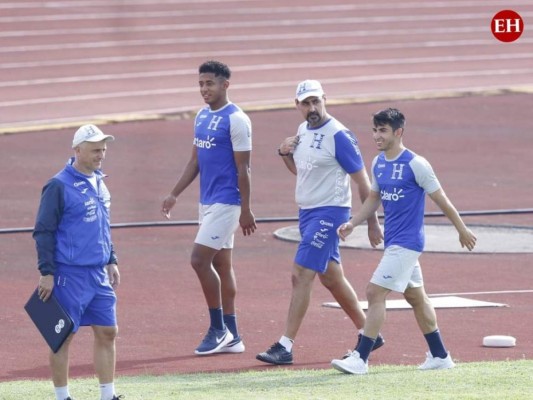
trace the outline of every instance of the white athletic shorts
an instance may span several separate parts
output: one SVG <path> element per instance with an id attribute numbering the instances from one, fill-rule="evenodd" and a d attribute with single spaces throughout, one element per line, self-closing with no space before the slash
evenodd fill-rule
<path id="1" fill-rule="evenodd" d="M 199 204 L 199 222 L 200 226 L 194 242 L 218 250 L 225 248 L 229 249 L 233 248 L 234 240 L 234 233 L 238 227 L 241 210 L 240 205 L 230 205 L 217 203 L 212 205 L 205 205 Z"/>
<path id="2" fill-rule="evenodd" d="M 407 288 L 419 287 L 423 286 L 423 278 L 421 268 L 418 259 L 422 253 L 404 248 L 396 245 L 391 245 L 385 249 L 384 254 L 371 279 L 370 282 L 377 285 L 397 292 L 404 293 Z"/>

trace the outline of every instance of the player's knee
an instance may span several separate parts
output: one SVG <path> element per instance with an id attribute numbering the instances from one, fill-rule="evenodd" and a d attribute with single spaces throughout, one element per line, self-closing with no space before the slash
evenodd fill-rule
<path id="1" fill-rule="evenodd" d="M 118 334 L 118 326 L 93 326 L 93 330 L 95 335 L 95 339 L 98 341 L 105 342 L 113 342 L 116 338 Z"/>
<path id="2" fill-rule="evenodd" d="M 324 274 L 320 275 L 319 274 L 320 281 L 324 287 L 328 289 L 330 291 L 335 290 L 335 289 L 343 284 L 342 280 L 340 280 L 335 277 L 330 276 Z"/>
<path id="3" fill-rule="evenodd" d="M 190 261 L 192 268 L 197 272 L 202 271 L 207 267 L 205 266 L 211 267 L 210 263 L 208 264 L 205 262 L 203 258 L 197 255 L 193 254 Z"/>
<path id="4" fill-rule="evenodd" d="M 385 301 L 386 297 L 390 291 L 386 289 L 382 288 L 377 285 L 370 283 L 369 284 L 366 289 L 366 296 L 369 303 L 373 303 L 383 301 Z"/>

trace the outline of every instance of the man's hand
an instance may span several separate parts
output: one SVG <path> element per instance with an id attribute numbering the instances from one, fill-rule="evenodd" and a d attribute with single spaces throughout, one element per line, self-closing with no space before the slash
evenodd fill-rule
<path id="1" fill-rule="evenodd" d="M 476 244 L 477 239 L 473 232 L 469 229 L 467 227 L 465 231 L 459 232 L 459 240 L 463 248 L 466 247 L 469 251 L 473 250 Z"/>
<path id="2" fill-rule="evenodd" d="M 161 211 L 162 215 L 167 219 L 170 219 L 170 211 L 176 203 L 176 197 L 170 194 L 162 201 Z"/>
<path id="3" fill-rule="evenodd" d="M 350 222 L 346 222 L 348 223 L 341 224 L 337 230 L 337 233 L 341 240 L 344 241 L 345 241 L 347 236 L 349 236 L 353 231 L 354 227 Z"/>
<path id="4" fill-rule="evenodd" d="M 117 264 L 107 264 L 106 268 L 111 286 L 115 289 L 117 288 L 120 283 L 120 275 Z"/>
<path id="5" fill-rule="evenodd" d="M 46 302 L 50 297 L 52 293 L 54 285 L 54 275 L 46 275 L 40 277 L 38 287 L 38 294 L 40 299 L 44 302 Z"/>
<path id="6" fill-rule="evenodd" d="M 372 223 L 368 224 L 368 235 L 370 243 L 373 248 L 375 248 L 380 244 L 381 244 L 384 238 L 379 222 L 375 222 L 377 223 Z"/>
<path id="7" fill-rule="evenodd" d="M 279 147 L 279 151 L 283 154 L 289 154 L 293 153 L 295 149 L 299 142 L 299 136 L 295 135 L 297 136 L 292 136 L 288 137 L 281 143 Z"/>
<path id="8" fill-rule="evenodd" d="M 241 214 L 239 219 L 239 223 L 241 227 L 242 231 L 245 236 L 251 235 L 257 228 L 257 227 L 254 214 L 250 211 L 241 211 Z"/>

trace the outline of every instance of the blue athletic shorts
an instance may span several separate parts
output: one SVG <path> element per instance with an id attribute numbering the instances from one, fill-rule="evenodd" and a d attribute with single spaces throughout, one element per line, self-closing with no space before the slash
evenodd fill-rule
<path id="1" fill-rule="evenodd" d="M 58 266 L 54 276 L 55 282 L 53 291 L 59 302 L 65 309 L 71 317 L 74 323 L 74 327 L 73 332 L 77 332 L 78 328 L 82 326 L 96 325 L 101 326 L 116 326 L 116 295 L 109 281 L 107 270 L 103 267 Z"/>
<path id="2" fill-rule="evenodd" d="M 318 272 L 323 274 L 327 269 L 328 263 L 331 259 L 339 264 L 341 263 L 339 248 L 339 238 L 336 231 L 341 224 L 347 222 L 350 218 L 350 208 L 342 207 L 320 207 L 312 209 L 300 209 L 299 214 L 299 228 L 301 237 L 301 241 L 294 259 L 295 263 L 301 266 Z"/>

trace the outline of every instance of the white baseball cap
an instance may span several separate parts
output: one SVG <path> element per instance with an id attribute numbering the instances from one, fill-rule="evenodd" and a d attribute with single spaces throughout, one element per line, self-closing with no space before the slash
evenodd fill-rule
<path id="1" fill-rule="evenodd" d="M 87 124 L 82 126 L 75 132 L 72 145 L 72 149 L 84 142 L 98 142 L 104 140 L 114 141 L 114 136 L 105 134 L 96 126 L 91 124 Z"/>
<path id="2" fill-rule="evenodd" d="M 306 80 L 299 83 L 296 90 L 296 98 L 299 102 L 304 100 L 309 97 L 313 96 L 317 97 L 321 97 L 325 94 L 319 81 L 315 80 Z"/>

